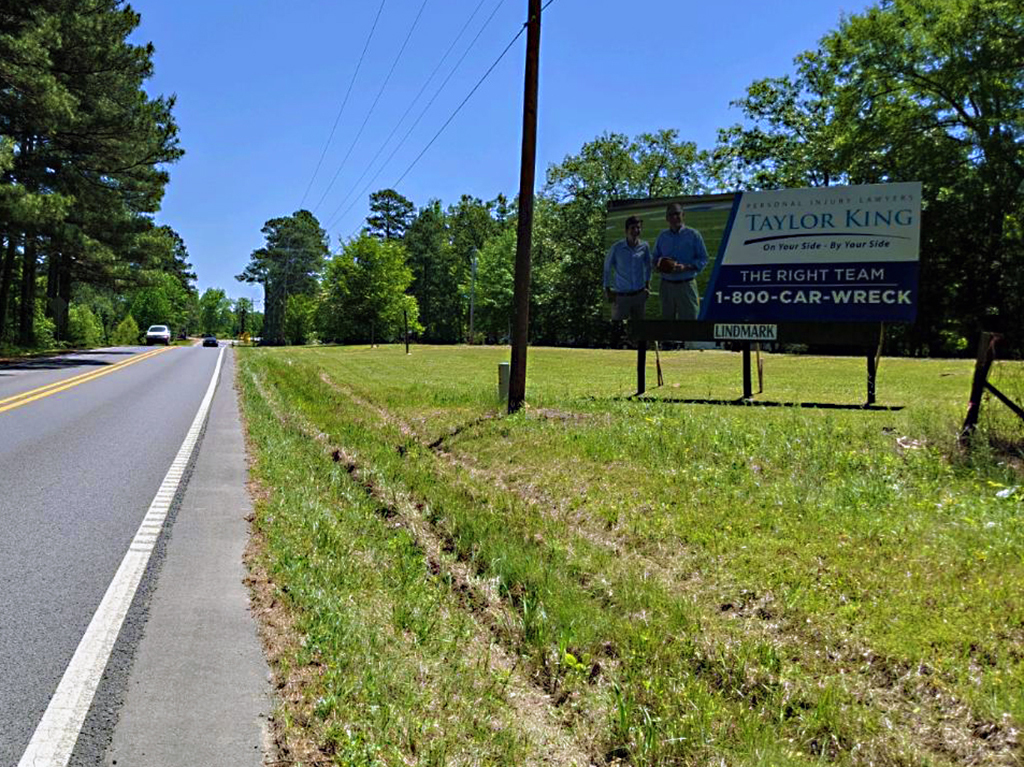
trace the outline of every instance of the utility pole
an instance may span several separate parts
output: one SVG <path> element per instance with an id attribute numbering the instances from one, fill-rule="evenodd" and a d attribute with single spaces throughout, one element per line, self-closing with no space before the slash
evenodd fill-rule
<path id="1" fill-rule="evenodd" d="M 525 400 L 527 349 L 529 334 L 529 315 L 532 230 L 534 193 L 540 34 L 541 26 L 541 0 L 528 0 L 529 12 L 527 26 L 527 45 L 525 71 L 522 147 L 514 291 L 515 320 L 512 341 L 508 409 L 509 414 L 519 411 Z"/>

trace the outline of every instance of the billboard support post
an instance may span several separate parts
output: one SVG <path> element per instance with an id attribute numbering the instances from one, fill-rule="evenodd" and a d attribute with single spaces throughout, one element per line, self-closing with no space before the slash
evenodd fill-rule
<path id="1" fill-rule="evenodd" d="M 756 364 L 758 375 L 758 382 L 759 388 L 757 393 L 759 394 L 763 393 L 763 361 L 761 355 L 761 344 L 756 342 L 755 346 L 756 360 Z"/>
<path id="2" fill-rule="evenodd" d="M 637 348 L 638 352 L 637 361 L 637 395 L 641 395 L 645 393 L 646 387 L 646 355 L 648 344 L 646 337 L 642 337 L 637 341 Z M 641 330 L 641 336 L 643 335 Z"/>
<path id="3" fill-rule="evenodd" d="M 742 354 L 743 376 L 743 400 L 751 400 L 753 396 L 752 389 L 751 362 L 751 342 L 743 342 Z"/>
<path id="4" fill-rule="evenodd" d="M 783 344 L 798 343 L 852 346 L 862 349 L 868 366 L 868 400 L 865 407 L 875 404 L 875 385 L 878 362 L 878 346 L 884 333 L 884 324 L 871 322 L 826 322 L 784 321 L 771 326 L 777 331 L 772 341 Z M 709 341 L 720 340 L 715 333 L 716 322 L 701 320 L 690 321 L 643 320 L 632 322 L 630 332 L 637 343 L 637 395 L 644 395 L 646 383 L 645 374 L 646 352 L 650 341 Z M 751 345 L 759 342 L 731 339 L 729 343 L 740 343 L 743 360 L 743 400 L 752 400 Z M 763 381 L 759 364 L 759 387 L 763 392 Z"/>
<path id="5" fill-rule="evenodd" d="M 876 399 L 876 384 L 877 362 L 875 353 L 870 349 L 867 354 L 867 399 L 866 404 L 871 405 L 875 403 Z"/>
<path id="6" fill-rule="evenodd" d="M 883 351 L 885 327 L 884 323 L 879 323 L 879 335 L 877 347 L 874 351 L 868 350 L 867 355 L 867 397 L 866 406 L 874 405 L 876 401 L 876 388 L 877 372 Z"/>

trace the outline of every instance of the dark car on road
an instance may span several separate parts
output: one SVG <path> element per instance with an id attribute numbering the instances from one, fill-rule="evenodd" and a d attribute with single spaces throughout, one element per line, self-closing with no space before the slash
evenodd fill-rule
<path id="1" fill-rule="evenodd" d="M 205 347 L 218 347 L 219 345 L 217 338 L 213 334 L 204 336 L 202 344 Z"/>

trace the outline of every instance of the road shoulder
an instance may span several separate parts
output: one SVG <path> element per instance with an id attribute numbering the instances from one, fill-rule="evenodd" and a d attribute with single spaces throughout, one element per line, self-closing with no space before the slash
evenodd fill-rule
<path id="1" fill-rule="evenodd" d="M 154 767 L 191 764 L 237 766 L 263 764 L 270 705 L 268 671 L 251 614 L 242 557 L 246 545 L 251 504 L 246 488 L 247 472 L 242 431 L 234 385 L 234 350 L 228 350 L 195 466 L 167 543 L 166 555 L 150 605 L 144 636 L 137 648 L 117 726 L 105 760 L 107 766 L 145 764 Z"/>

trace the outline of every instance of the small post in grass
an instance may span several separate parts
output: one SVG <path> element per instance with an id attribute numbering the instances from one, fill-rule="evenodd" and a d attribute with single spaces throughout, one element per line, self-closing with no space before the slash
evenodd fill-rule
<path id="1" fill-rule="evenodd" d="M 409 353 L 410 355 L 409 346 L 408 315 L 408 311 L 403 309 L 404 324 L 404 328 L 405 344 L 407 356 Z"/>
<path id="2" fill-rule="evenodd" d="M 510 375 L 510 362 L 500 362 L 498 366 L 498 396 L 500 401 L 507 402 L 509 389 Z"/>
<path id="3" fill-rule="evenodd" d="M 867 354 L 867 396 L 866 407 L 874 404 L 876 400 L 876 387 L 877 359 L 874 353 L 869 350 Z"/>
<path id="4" fill-rule="evenodd" d="M 473 345 L 474 341 L 474 319 L 475 297 L 475 285 L 477 269 L 477 265 L 478 249 L 474 247 L 471 252 L 472 259 L 471 264 L 471 282 L 470 301 L 469 328 L 468 341 L 469 345 Z"/>

